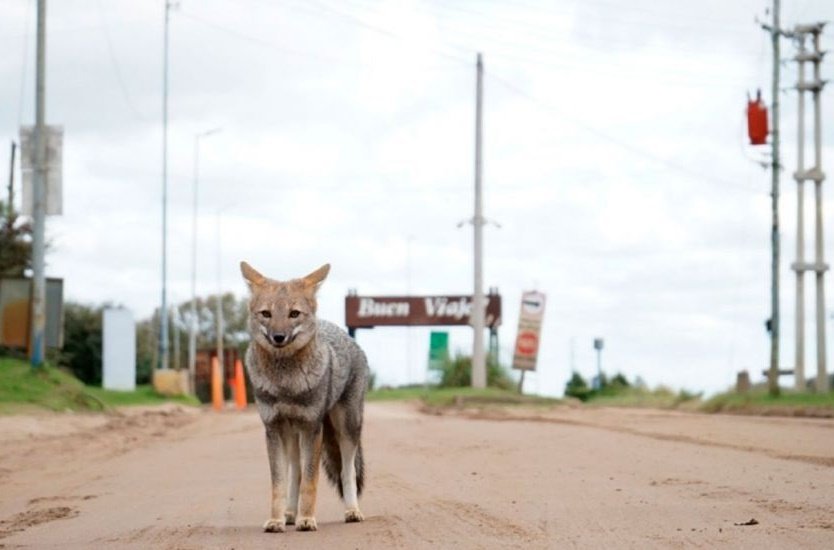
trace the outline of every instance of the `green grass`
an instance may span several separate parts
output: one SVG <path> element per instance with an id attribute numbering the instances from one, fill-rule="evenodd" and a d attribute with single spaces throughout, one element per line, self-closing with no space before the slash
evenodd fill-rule
<path id="1" fill-rule="evenodd" d="M 771 397 L 767 392 L 759 391 L 742 394 L 731 392 L 717 395 L 706 401 L 700 408 L 706 412 L 782 412 L 786 414 L 817 411 L 828 414 L 834 414 L 834 392 L 820 394 L 812 393 L 800 393 L 783 390 L 778 397 Z"/>
<path id="2" fill-rule="evenodd" d="M 195 398 L 188 397 L 169 399 L 156 394 L 150 386 L 140 386 L 135 392 L 121 392 L 86 386 L 72 375 L 54 367 L 46 366 L 34 371 L 26 361 L 0 357 L 0 414 L 5 414 L 42 409 L 57 411 L 101 411 L 121 406 L 134 405 L 149 405 L 171 402 L 192 405 L 198 404 Z"/>
<path id="3" fill-rule="evenodd" d="M 139 385 L 135 391 L 122 391 L 106 390 L 102 388 L 88 386 L 85 391 L 90 395 L 98 399 L 109 406 L 114 407 L 141 405 L 150 405 L 168 403 L 174 403 L 193 406 L 196 406 L 200 404 L 196 397 L 190 396 L 186 396 L 166 397 L 158 393 L 149 385 Z"/>
<path id="4" fill-rule="evenodd" d="M 589 406 L 596 406 L 654 408 L 669 409 L 687 407 L 693 407 L 700 403 L 700 395 L 688 393 L 684 391 L 676 392 L 663 387 L 652 390 L 632 387 L 620 388 L 614 393 L 597 395 L 585 403 Z"/>
<path id="5" fill-rule="evenodd" d="M 380 389 L 369 392 L 367 396 L 368 401 L 415 400 L 422 400 L 425 404 L 438 407 L 456 405 L 481 405 L 502 404 L 515 405 L 519 404 L 536 405 L 551 405 L 561 402 L 558 399 L 526 395 L 520 395 L 516 392 L 495 388 L 475 389 L 467 387 L 451 388 L 443 388 L 429 387 L 427 391 L 424 387 L 404 387 Z"/>

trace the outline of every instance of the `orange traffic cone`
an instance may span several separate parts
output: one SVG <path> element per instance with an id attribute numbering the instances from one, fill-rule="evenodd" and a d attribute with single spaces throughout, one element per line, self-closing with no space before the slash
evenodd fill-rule
<path id="1" fill-rule="evenodd" d="M 224 405 L 223 392 L 223 380 L 219 362 L 217 357 L 213 357 L 211 365 L 212 367 L 211 378 L 212 405 L 213 409 L 218 411 L 222 409 Z"/>
<path id="2" fill-rule="evenodd" d="M 235 402 L 237 409 L 242 410 L 247 407 L 247 402 L 245 381 L 242 363 L 238 358 L 235 363 L 235 377 L 234 382 Z"/>

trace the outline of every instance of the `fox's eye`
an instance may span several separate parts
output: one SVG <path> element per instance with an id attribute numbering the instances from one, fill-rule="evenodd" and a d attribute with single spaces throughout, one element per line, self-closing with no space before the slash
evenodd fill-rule
<path id="1" fill-rule="evenodd" d="M 300 315 L 301 311 L 297 310 L 294 309 L 290 311 L 289 316 L 291 318 L 296 318 Z"/>
<path id="2" fill-rule="evenodd" d="M 271 312 L 268 310 L 261 310 L 259 313 L 262 317 L 266 319 L 270 319 L 271 317 Z"/>

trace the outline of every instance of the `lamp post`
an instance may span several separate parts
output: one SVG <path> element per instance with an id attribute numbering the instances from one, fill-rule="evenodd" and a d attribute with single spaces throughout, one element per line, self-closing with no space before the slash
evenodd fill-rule
<path id="1" fill-rule="evenodd" d="M 222 243 L 221 216 L 223 212 L 235 206 L 237 203 L 232 203 L 216 210 L 216 219 L 217 241 L 216 245 L 217 263 L 216 269 L 217 285 L 216 318 L 216 349 L 221 373 L 225 375 L 224 354 L 224 340 L 223 335 L 225 330 L 222 306 Z"/>
<path id="2" fill-rule="evenodd" d="M 191 261 L 192 265 L 191 276 L 191 317 L 189 325 L 189 338 L 188 361 L 190 391 L 196 393 L 196 338 L 198 318 L 196 304 L 196 270 L 197 248 L 197 223 L 199 176 L 199 151 L 200 139 L 220 132 L 222 128 L 214 128 L 194 135 L 194 173 L 192 215 L 192 254 Z"/>

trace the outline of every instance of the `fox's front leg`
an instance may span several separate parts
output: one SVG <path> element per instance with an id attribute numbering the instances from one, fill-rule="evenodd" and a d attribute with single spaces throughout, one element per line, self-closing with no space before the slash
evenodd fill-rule
<path id="1" fill-rule="evenodd" d="M 289 470 L 288 483 L 287 507 L 285 513 L 286 525 L 294 525 L 298 514 L 299 493 L 301 476 L 299 437 L 297 433 L 292 433 L 286 440 L 286 446 Z"/>
<path id="2" fill-rule="evenodd" d="M 322 446 L 322 431 L 320 427 L 316 432 L 302 431 L 299 436 L 301 474 L 300 491 L 299 516 L 296 521 L 297 531 L 315 531 L 317 527 L 315 518 L 317 487 L 319 476 Z"/>
<path id="3" fill-rule="evenodd" d="M 264 532 L 285 532 L 285 525 L 286 501 L 287 455 L 285 445 L 277 427 L 271 426 L 266 426 L 266 439 L 271 478 L 271 517 L 263 524 Z"/>

